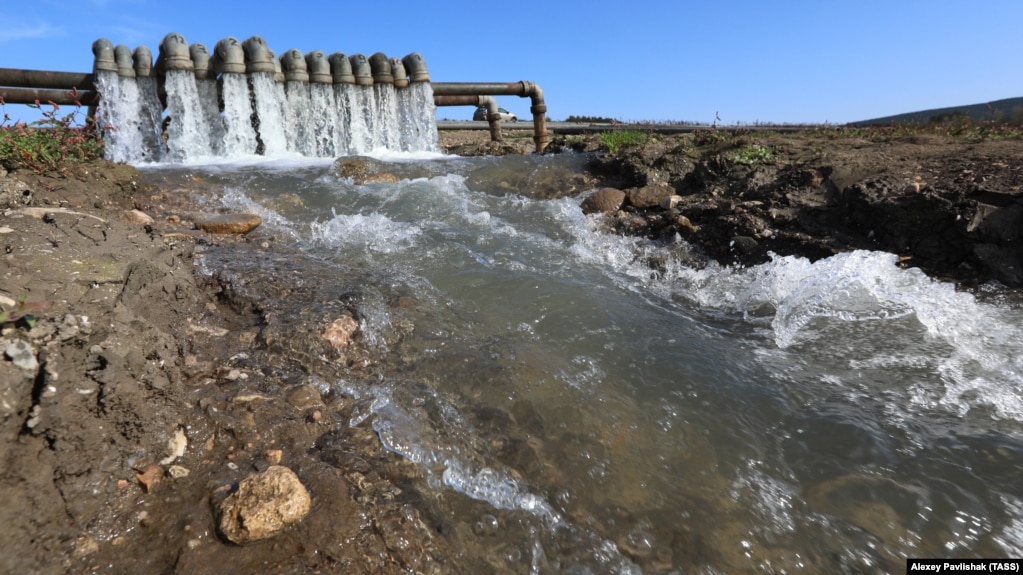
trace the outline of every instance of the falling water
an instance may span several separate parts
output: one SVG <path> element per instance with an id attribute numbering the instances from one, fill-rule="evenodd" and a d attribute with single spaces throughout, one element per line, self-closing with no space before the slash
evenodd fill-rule
<path id="1" fill-rule="evenodd" d="M 252 123 L 252 110 L 249 87 L 245 75 L 236 73 L 225 73 L 220 76 L 223 84 L 224 116 L 224 121 L 226 129 L 224 154 L 228 156 L 235 156 L 255 153 L 257 148 L 256 135 Z"/>
<path id="2" fill-rule="evenodd" d="M 143 162 L 152 160 L 152 145 L 157 142 L 150 114 L 144 111 L 145 100 L 139 90 L 135 77 L 120 77 L 115 72 L 99 71 L 96 82 L 100 90 L 105 90 L 115 95 L 110 101 L 125 103 L 120 106 L 107 104 L 108 100 L 104 100 L 99 111 L 104 131 L 104 137 L 110 144 L 107 149 L 107 159 L 118 162 Z"/>
<path id="3" fill-rule="evenodd" d="M 433 94 L 429 82 L 418 82 L 400 90 L 389 84 L 370 86 L 274 81 L 272 73 L 222 73 L 218 95 L 218 80 L 196 79 L 191 72 L 170 70 L 165 81 L 167 111 L 162 113 L 155 78 L 118 77 L 114 72 L 99 72 L 96 83 L 102 98 L 100 109 L 108 159 L 132 163 L 191 161 L 213 157 L 236 157 L 259 154 L 275 158 L 290 152 L 312 157 L 330 157 L 349 154 L 364 154 L 380 149 L 395 151 L 438 151 Z"/>
<path id="4" fill-rule="evenodd" d="M 140 134 L 142 139 L 140 153 L 147 156 L 143 161 L 153 161 L 163 155 L 162 126 L 162 105 L 159 100 L 157 81 L 155 77 L 137 77 L 136 82 L 140 100 Z"/>
<path id="5" fill-rule="evenodd" d="M 289 150 L 309 156 L 315 156 L 315 144 L 314 135 L 311 129 L 310 105 L 310 94 L 308 82 L 288 81 L 286 85 L 286 101 L 292 118 L 291 126 L 293 133 L 289 135 Z"/>
<path id="6" fill-rule="evenodd" d="M 398 100 L 396 95 L 395 88 L 392 84 L 377 84 L 373 86 L 376 106 L 377 130 L 379 137 L 377 144 L 391 150 L 397 150 L 401 148 L 400 137 Z"/>
<path id="7" fill-rule="evenodd" d="M 199 96 L 193 72 L 178 70 L 168 70 L 166 78 L 167 102 L 167 112 L 171 119 L 168 129 L 167 156 L 164 160 L 182 161 L 208 157 L 212 154 L 209 128 L 197 107 Z"/>
<path id="8" fill-rule="evenodd" d="M 224 155 L 224 143 L 226 131 L 223 117 L 220 113 L 216 80 L 210 79 L 196 79 L 196 85 L 199 96 L 199 107 L 209 130 L 212 155 L 219 156 Z"/>
<path id="9" fill-rule="evenodd" d="M 287 140 L 285 134 L 284 119 L 276 90 L 273 74 L 265 72 L 250 73 L 250 79 L 255 110 L 258 121 L 258 128 L 263 154 L 269 156 L 277 156 L 287 151 Z"/>
<path id="10" fill-rule="evenodd" d="M 337 123 L 337 119 L 335 111 L 336 107 L 332 85 L 320 83 L 312 83 L 310 87 L 311 117 L 310 125 L 312 129 L 314 155 L 318 157 L 330 157 L 336 155 L 334 133 Z"/>

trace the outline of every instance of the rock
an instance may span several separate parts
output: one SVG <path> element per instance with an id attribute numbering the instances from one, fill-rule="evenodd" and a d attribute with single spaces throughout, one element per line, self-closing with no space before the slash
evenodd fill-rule
<path id="1" fill-rule="evenodd" d="M 240 482 L 238 489 L 218 505 L 218 528 L 223 536 L 234 543 L 242 545 L 272 537 L 289 526 L 303 519 L 310 511 L 311 499 L 305 487 L 290 468 L 274 464 L 262 472 L 251 475 Z"/>
<path id="2" fill-rule="evenodd" d="M 186 477 L 190 474 L 190 470 L 187 468 L 180 465 L 171 465 L 167 471 L 167 475 L 174 479 L 178 479 Z"/>
<path id="3" fill-rule="evenodd" d="M 674 189 L 671 185 L 664 183 L 658 183 L 630 190 L 628 194 L 628 202 L 636 208 L 645 209 L 660 207 L 662 202 L 672 197 L 675 193 Z"/>
<path id="4" fill-rule="evenodd" d="M 224 215 L 205 216 L 197 217 L 193 222 L 196 228 L 209 233 L 220 234 L 245 234 L 261 225 L 261 219 L 258 215 L 252 214 L 222 214 Z"/>
<path id="5" fill-rule="evenodd" d="M 603 188 L 591 194 L 583 200 L 581 207 L 584 214 L 600 213 L 611 214 L 619 210 L 625 202 L 626 196 L 625 192 L 614 188 Z"/>
<path id="6" fill-rule="evenodd" d="M 39 366 L 35 353 L 31 346 L 26 341 L 18 340 L 8 345 L 5 351 L 5 356 L 12 361 L 13 364 L 23 370 L 33 372 L 37 370 Z"/>
<path id="7" fill-rule="evenodd" d="M 145 493 L 150 493 L 161 480 L 164 472 L 160 466 L 155 464 L 150 464 L 140 471 L 136 471 L 136 478 Z"/>
<path id="8" fill-rule="evenodd" d="M 154 219 L 145 213 L 137 209 L 124 211 L 125 218 L 129 223 L 141 225 L 146 225 L 154 223 Z"/>
<path id="9" fill-rule="evenodd" d="M 183 428 L 178 426 L 173 437 L 167 442 L 168 456 L 161 460 L 159 464 L 166 465 L 172 463 L 184 454 L 187 448 L 188 441 Z"/>
<path id="10" fill-rule="evenodd" d="M 351 342 L 351 338 L 358 329 L 358 323 L 354 318 L 349 315 L 344 315 L 335 320 L 327 329 L 324 333 L 322 337 L 328 341 L 336 349 L 341 351 Z"/>
<path id="11" fill-rule="evenodd" d="M 288 403 L 302 411 L 313 408 L 320 407 L 324 405 L 319 391 L 312 385 L 307 384 L 298 386 L 287 393 L 286 399 Z"/>

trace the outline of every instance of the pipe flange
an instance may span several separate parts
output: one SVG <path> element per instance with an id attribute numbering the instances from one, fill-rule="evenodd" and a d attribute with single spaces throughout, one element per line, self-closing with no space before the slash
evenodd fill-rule
<path id="1" fill-rule="evenodd" d="M 394 79 L 394 84 L 396 88 L 406 88 L 409 86 L 409 82 L 404 65 L 401 59 L 397 58 L 391 58 L 389 61 L 392 71 L 392 75 Z"/>
<path id="2" fill-rule="evenodd" d="M 228 37 L 221 40 L 215 45 L 214 52 L 211 64 L 214 71 L 219 74 L 224 73 L 231 73 L 244 74 L 246 71 L 245 58 L 245 54 L 240 42 L 235 37 Z"/>
<path id="3" fill-rule="evenodd" d="M 118 75 L 124 77 L 135 77 L 135 73 L 132 61 L 132 54 L 131 49 L 127 46 L 122 44 L 115 47 L 114 52 Z"/>
<path id="4" fill-rule="evenodd" d="M 429 82 L 430 78 L 425 61 L 419 53 L 413 52 L 404 57 L 402 61 L 407 72 L 411 82 Z"/>
<path id="5" fill-rule="evenodd" d="M 286 81 L 290 82 L 294 81 L 303 82 L 309 82 L 309 76 L 305 59 L 302 53 L 297 49 L 291 49 L 283 54 L 280 59 L 281 64 Z"/>
<path id="6" fill-rule="evenodd" d="M 148 47 L 144 46 L 137 46 L 132 55 L 133 66 L 136 77 L 148 77 L 152 76 L 152 54 Z"/>
<path id="7" fill-rule="evenodd" d="M 245 40 L 242 44 L 244 55 L 245 65 L 247 73 L 276 73 L 276 69 L 274 63 L 274 58 L 265 41 L 261 36 L 252 36 Z"/>
<path id="8" fill-rule="evenodd" d="M 193 43 L 189 48 L 190 55 L 193 65 L 194 73 L 197 80 L 216 80 L 216 74 L 210 65 L 210 55 L 205 45 L 200 43 Z"/>
<path id="9" fill-rule="evenodd" d="M 115 59 L 113 45 L 109 40 L 102 38 L 97 40 L 92 44 L 92 49 L 94 56 L 94 65 L 93 69 L 94 73 L 101 71 L 117 72 L 118 68 Z"/>
<path id="10" fill-rule="evenodd" d="M 194 71 L 194 66 L 190 57 L 188 44 L 183 36 L 177 33 L 171 33 L 164 37 L 160 44 L 156 67 L 158 72 L 164 72 L 172 70 Z"/>
<path id="11" fill-rule="evenodd" d="M 394 79 L 389 61 L 387 56 L 380 52 L 378 52 L 369 57 L 369 62 L 374 83 L 383 84 L 394 84 Z"/>
<path id="12" fill-rule="evenodd" d="M 347 56 L 340 52 L 335 52 L 328 57 L 332 77 L 335 84 L 355 84 L 355 79 L 352 70 L 351 64 Z"/>
<path id="13" fill-rule="evenodd" d="M 366 57 L 361 54 L 355 54 L 349 57 L 356 84 L 359 85 L 369 86 L 373 85 L 373 78 L 370 65 Z"/>
<path id="14" fill-rule="evenodd" d="M 330 71 L 330 65 L 324 53 L 319 50 L 315 50 L 306 54 L 305 58 L 309 76 L 309 82 L 330 84 L 334 82 Z"/>

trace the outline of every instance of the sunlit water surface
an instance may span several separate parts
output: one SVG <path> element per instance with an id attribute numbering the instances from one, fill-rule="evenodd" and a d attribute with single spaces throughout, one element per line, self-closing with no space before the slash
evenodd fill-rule
<path id="1" fill-rule="evenodd" d="M 654 270 L 647 261 L 659 252 L 684 253 L 686 245 L 659 246 L 607 234 L 579 209 L 580 197 L 539 201 L 497 190 L 503 172 L 521 174 L 567 158 L 467 158 L 406 155 L 391 161 L 399 182 L 359 185 L 333 176 L 328 162 L 305 160 L 158 168 L 164 178 L 199 176 L 224 188 L 216 203 L 263 216 L 264 232 L 309 256 L 302 281 L 342 284 L 357 269 L 363 296 L 359 313 L 364 340 L 401 368 L 381 381 L 339 380 L 328 385 L 360 402 L 350 425 L 372 425 L 386 448 L 420 465 L 432 488 L 448 501 L 460 527 L 450 536 L 485 539 L 490 568 L 499 572 L 873 573 L 904 569 L 904 557 L 1023 556 L 1023 377 L 1020 309 L 994 288 L 970 295 L 899 266 L 891 254 L 858 251 L 814 263 L 786 256 L 750 269 L 685 267 L 670 257 Z M 199 264 L 205 274 L 234 266 L 259 266 L 259 250 L 208 249 Z M 393 347 L 387 344 L 402 312 L 415 314 L 415 330 Z M 415 312 L 392 309 L 386 303 L 398 293 L 414 297 Z"/>

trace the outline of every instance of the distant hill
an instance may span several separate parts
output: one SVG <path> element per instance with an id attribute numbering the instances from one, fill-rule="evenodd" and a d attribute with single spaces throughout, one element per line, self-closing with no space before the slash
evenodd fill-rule
<path id="1" fill-rule="evenodd" d="M 993 120 L 1015 124 L 1023 124 L 1023 96 L 984 103 L 927 110 L 901 114 L 849 123 L 853 126 L 888 125 L 906 123 L 916 123 L 939 122 L 965 117 L 973 121 L 989 121 Z"/>

